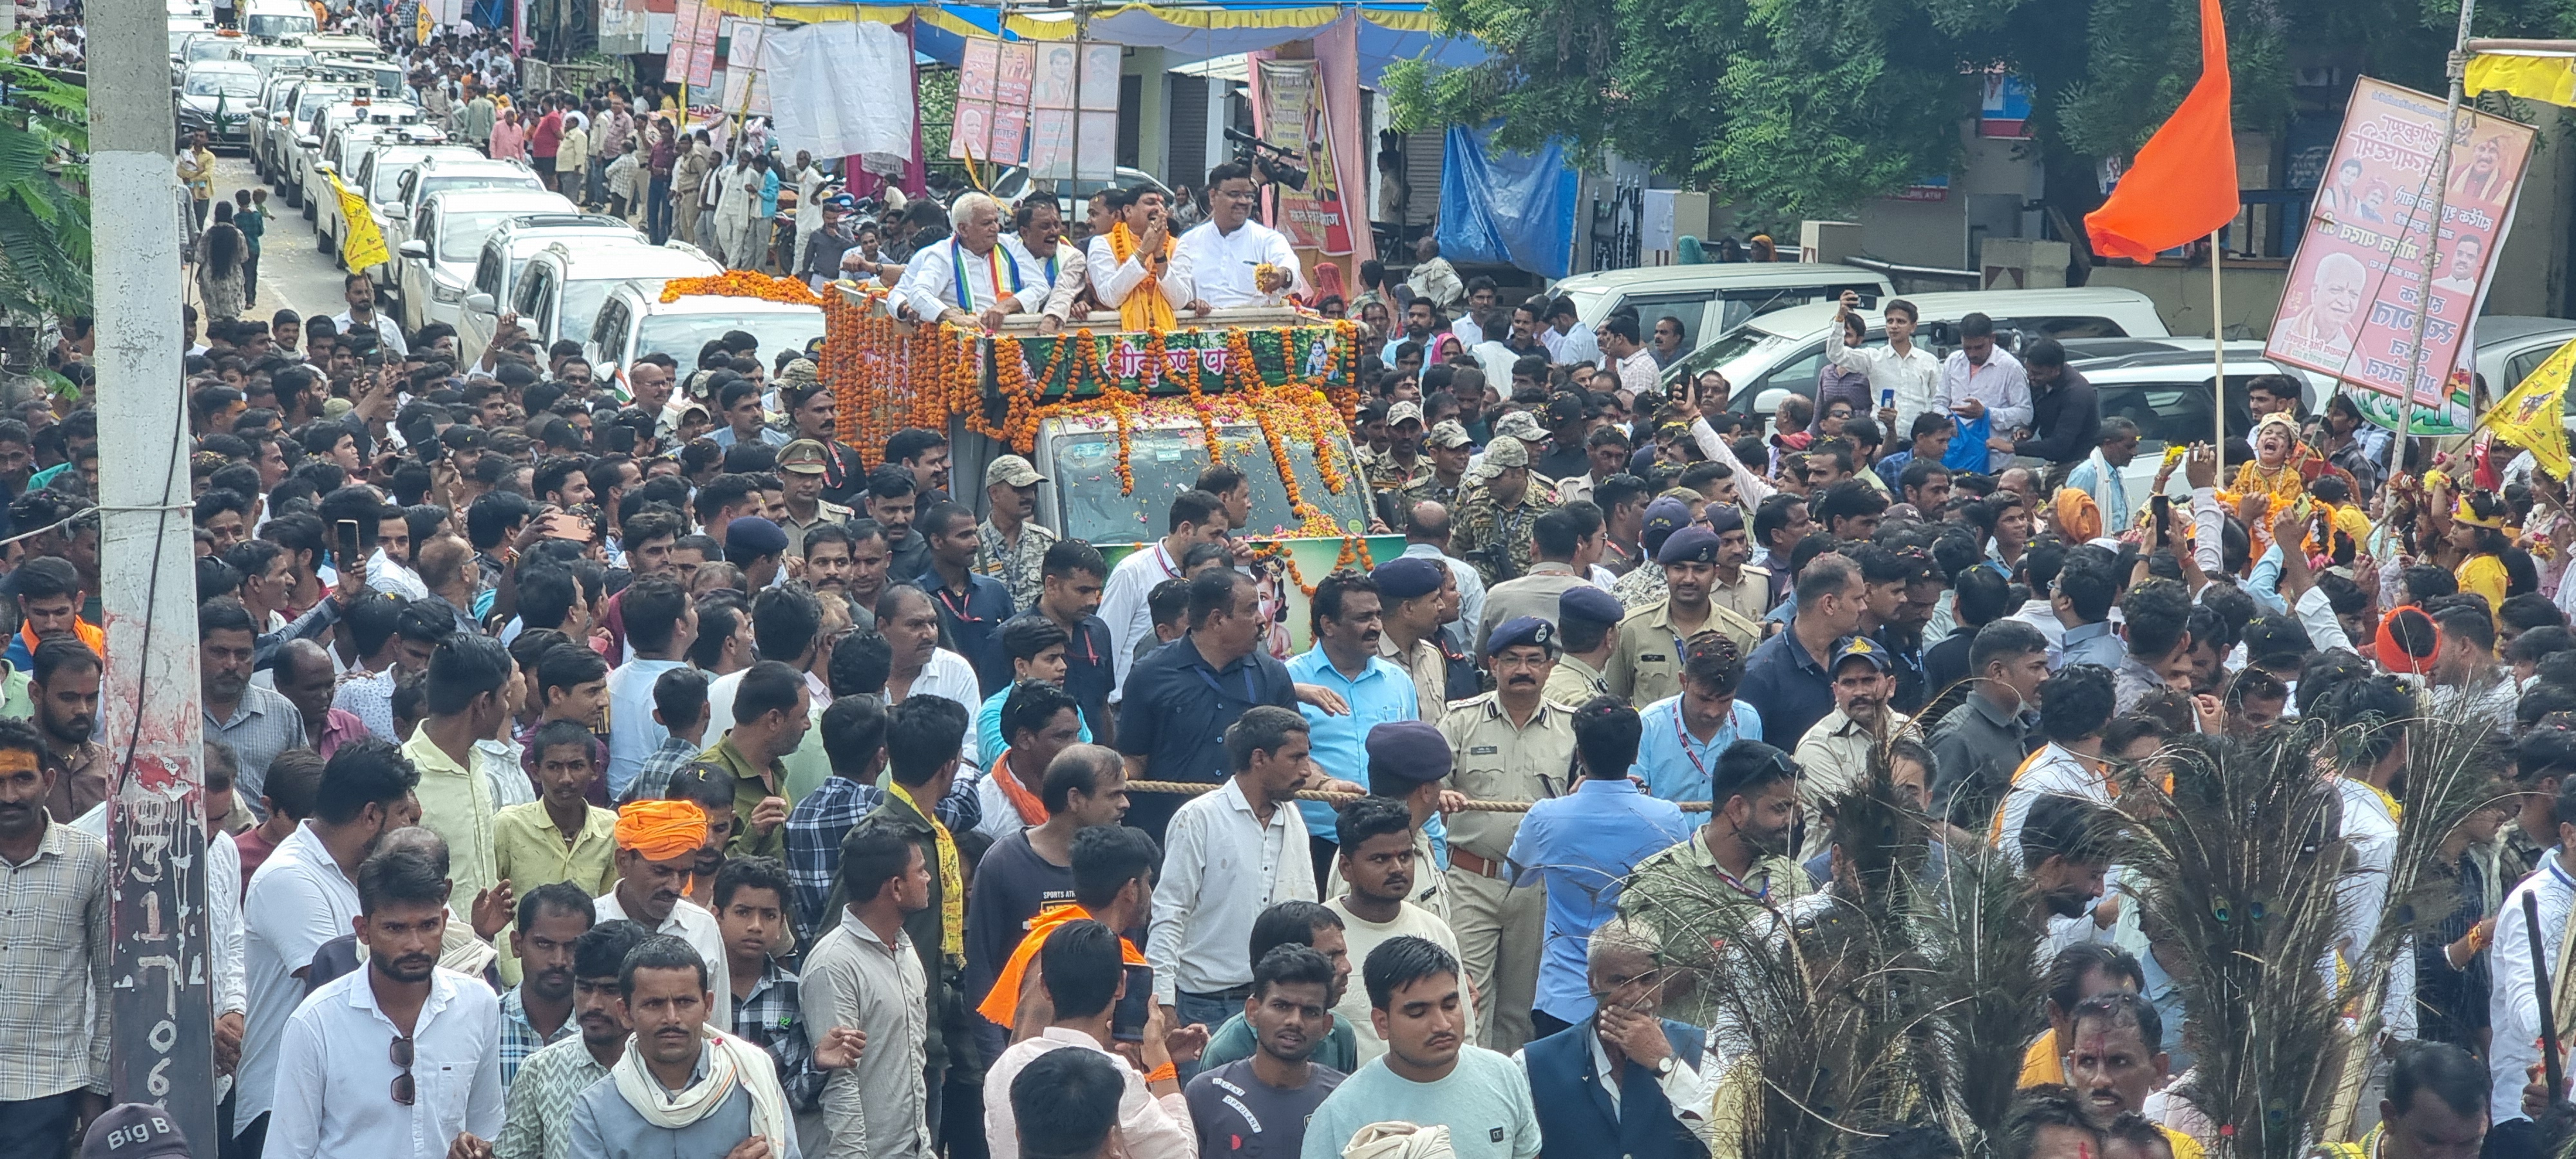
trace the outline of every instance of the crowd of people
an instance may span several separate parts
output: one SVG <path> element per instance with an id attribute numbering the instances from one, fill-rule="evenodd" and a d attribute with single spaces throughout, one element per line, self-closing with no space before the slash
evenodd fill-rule
<path id="1" fill-rule="evenodd" d="M 2342 399 L 2317 411 L 2286 378 L 2251 383 L 2252 427 L 2233 447 L 2175 447 L 2141 487 L 2136 426 L 2104 415 L 2063 348 L 1967 317 L 1947 354 L 1912 343 L 1913 306 L 1884 302 L 1885 345 L 1851 341 L 1771 415 L 1730 412 L 1722 376 L 1664 382 L 1681 328 L 1618 313 L 1586 328 L 1561 297 L 1512 302 L 1423 247 L 1403 279 L 1371 261 L 1348 299 L 1249 216 L 1252 174 L 1219 166 L 1199 225 L 1180 234 L 1160 190 L 1106 190 L 1073 240 L 1050 208 L 962 195 L 888 255 L 811 270 L 886 279 L 914 317 L 973 325 L 995 311 L 1140 329 L 1226 307 L 1289 302 L 1361 321 L 1354 481 L 1403 552 L 1316 577 L 1293 650 L 1245 472 L 1219 464 L 1150 505 L 1164 531 L 1117 557 L 1038 521 L 1041 464 L 1006 453 L 961 481 L 942 430 L 846 445 L 817 355 L 728 333 L 686 367 L 652 354 L 605 382 L 568 342 L 547 350 L 505 327 L 486 366 L 462 366 L 447 327 L 405 333 L 356 274 L 338 316 L 213 317 L 186 335 L 211 925 L 225 1155 L 773 1159 L 780 1156 L 1721 1156 L 1757 1153 L 1744 1105 L 1765 1059 L 1723 1008 L 1724 931 L 1751 912 L 1808 922 L 1853 890 L 1850 800 L 1884 788 L 1952 859 L 2000 857 L 2026 879 L 2049 973 L 2001 1155 L 2199 1155 L 2222 1130 L 2190 1106 L 2196 988 L 2134 902 L 2104 829 L 2124 777 L 2178 744 L 2255 745 L 2312 721 L 2362 736 L 2317 763 L 2354 856 L 2339 978 L 2389 941 L 2386 875 L 2408 794 L 2409 721 L 2470 722 L 2498 756 L 2496 792 L 2441 849 L 2458 905 L 2386 972 L 2393 1053 L 2368 1155 L 2543 1154 L 2558 1093 L 2540 1087 L 2526 892 L 2562 948 L 2576 891 L 2559 852 L 2576 819 L 2576 663 L 2567 489 L 2507 447 L 2396 464 Z M 12 937 L 0 945 L 0 1155 L 61 1155 L 105 1107 L 109 748 L 101 744 L 97 424 L 86 327 L 72 321 L 49 359 L 75 390 L 0 417 L 10 641 L 0 719 L 0 851 Z M 535 100 L 561 126 L 628 120 L 624 96 Z M 1937 1155 L 1956 1141 L 1904 1130 L 1856 1136 L 1851 1155 Z M 604 167 L 563 163 L 537 165 L 567 192 Z"/>

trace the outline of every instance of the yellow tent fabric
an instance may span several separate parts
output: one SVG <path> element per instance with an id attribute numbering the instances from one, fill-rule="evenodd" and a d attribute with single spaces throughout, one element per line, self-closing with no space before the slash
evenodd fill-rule
<path id="1" fill-rule="evenodd" d="M 2472 97 L 2488 91 L 2501 91 L 2517 97 L 2576 108 L 2576 58 L 2482 53 L 2472 57 L 2465 73 L 2465 92 Z"/>

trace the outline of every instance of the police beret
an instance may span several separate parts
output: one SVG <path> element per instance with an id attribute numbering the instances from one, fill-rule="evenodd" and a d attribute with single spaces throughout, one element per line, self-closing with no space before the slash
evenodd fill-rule
<path id="1" fill-rule="evenodd" d="M 1367 755 L 1367 771 L 1373 792 L 1409 792 L 1413 786 L 1440 779 L 1451 771 L 1452 751 L 1445 737 L 1434 725 L 1419 721 L 1395 721 L 1374 725 L 1363 742 Z"/>
<path id="2" fill-rule="evenodd" d="M 1485 650 L 1489 657 L 1511 647 L 1525 645 L 1541 646 L 1553 653 L 1556 647 L 1556 630 L 1547 620 L 1533 616 L 1519 616 L 1502 622 L 1494 628 L 1488 639 Z"/>
<path id="3" fill-rule="evenodd" d="M 1723 504 L 1707 506 L 1704 513 L 1705 521 L 1712 532 L 1721 536 L 1728 532 L 1741 529 L 1745 526 L 1743 514 L 1739 508 Z"/>
<path id="4" fill-rule="evenodd" d="M 1644 508 L 1641 538 L 1650 551 L 1660 548 L 1664 538 L 1692 521 L 1688 505 L 1679 499 L 1666 496 L 1654 499 Z"/>
<path id="5" fill-rule="evenodd" d="M 1581 620 L 1594 623 L 1615 624 L 1624 618 L 1625 610 L 1619 600 L 1608 592 L 1589 584 L 1579 584 L 1565 590 L 1560 597 L 1558 621 Z"/>
<path id="6" fill-rule="evenodd" d="M 1666 539 L 1656 555 L 1656 563 L 1668 567 L 1682 562 L 1714 563 L 1719 545 L 1718 535 L 1704 527 L 1692 525 L 1676 531 Z"/>
<path id="7" fill-rule="evenodd" d="M 728 561 L 742 562 L 785 552 L 788 544 L 785 532 L 769 519 L 758 517 L 739 517 L 727 524 L 724 548 Z"/>
<path id="8" fill-rule="evenodd" d="M 1445 565 L 1426 558 L 1416 557 L 1399 557 L 1377 566 L 1369 573 L 1382 597 L 1388 600 L 1406 600 L 1441 591 L 1446 573 Z"/>

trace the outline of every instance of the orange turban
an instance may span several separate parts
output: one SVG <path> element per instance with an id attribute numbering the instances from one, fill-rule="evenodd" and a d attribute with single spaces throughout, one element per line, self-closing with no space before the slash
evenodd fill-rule
<path id="1" fill-rule="evenodd" d="M 2079 544 L 2104 535 L 2103 519 L 2098 506 L 2090 494 L 2078 488 L 2061 487 L 2054 496 L 2054 517 L 2059 532 L 2068 542 Z"/>
<path id="2" fill-rule="evenodd" d="M 638 800 L 623 806 L 619 811 L 614 835 L 617 848 L 636 850 L 649 860 L 666 861 L 692 854 L 704 844 L 708 823 L 704 810 L 696 802 L 684 800 Z"/>

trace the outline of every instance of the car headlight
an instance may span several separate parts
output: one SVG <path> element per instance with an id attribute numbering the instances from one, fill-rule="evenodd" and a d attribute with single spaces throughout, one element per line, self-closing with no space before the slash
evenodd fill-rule
<path id="1" fill-rule="evenodd" d="M 432 300 L 443 303 L 460 303 L 466 293 L 463 286 L 452 287 L 443 283 L 432 282 Z"/>

